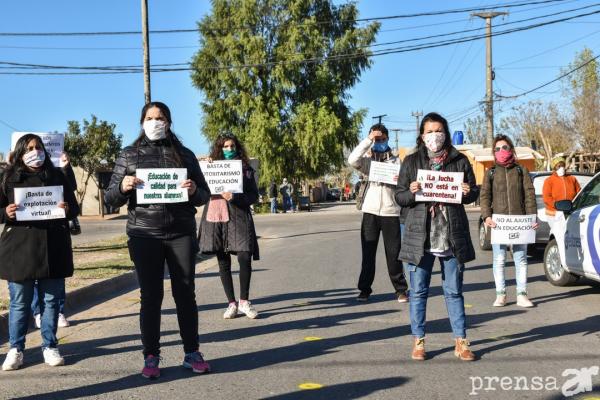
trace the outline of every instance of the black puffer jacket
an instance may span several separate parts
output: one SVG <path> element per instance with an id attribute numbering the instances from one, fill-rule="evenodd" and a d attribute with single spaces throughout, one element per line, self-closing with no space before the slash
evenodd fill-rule
<path id="1" fill-rule="evenodd" d="M 405 223 L 405 229 L 399 259 L 413 264 L 418 265 L 425 252 L 424 248 L 426 240 L 429 236 L 431 216 L 428 210 L 431 203 L 415 202 L 415 195 L 409 191 L 410 183 L 416 181 L 418 169 L 430 169 L 426 146 L 422 146 L 417 152 L 409 155 L 405 158 L 395 194 L 395 199 L 400 206 L 408 208 Z M 446 203 L 445 206 L 448 212 L 450 234 L 449 238 L 453 253 L 461 264 L 475 259 L 475 253 L 470 235 L 468 219 L 463 205 Z M 454 147 L 450 147 L 447 159 L 442 170 L 449 172 L 464 172 L 464 181 L 470 185 L 471 189 L 468 195 L 462 197 L 462 204 L 468 204 L 474 202 L 479 194 L 472 168 L 467 158 L 459 152 Z"/>
<path id="2" fill-rule="evenodd" d="M 198 235 L 200 251 L 204 253 L 211 254 L 220 251 L 235 253 L 242 251 L 250 252 L 255 260 L 259 260 L 259 248 L 250 206 L 258 201 L 258 190 L 254 175 L 254 170 L 248 166 L 243 167 L 243 193 L 234 193 L 232 199 L 228 202 L 229 222 L 225 223 L 213 223 L 206 220 L 208 206 L 205 207 L 203 213 Z"/>
<path id="3" fill-rule="evenodd" d="M 175 156 L 175 150 L 167 140 L 150 141 L 144 137 L 138 146 L 133 145 L 124 148 L 116 161 L 110 182 L 105 194 L 105 202 L 114 207 L 121 207 L 128 202 L 128 213 L 127 232 L 128 236 L 164 239 L 171 239 L 186 235 L 195 235 L 196 225 L 195 219 L 196 207 L 204 204 L 208 201 L 210 193 L 196 158 L 190 150 L 184 147 L 180 149 L 182 166 L 178 165 Z M 188 172 L 188 179 L 192 179 L 197 184 L 197 189 L 187 202 L 164 204 L 137 204 L 135 190 L 125 194 L 121 192 L 121 182 L 126 175 L 135 176 L 137 168 L 186 168 Z"/>
<path id="4" fill-rule="evenodd" d="M 57 167 L 50 170 L 37 173 L 23 172 L 17 172 L 8 177 L 4 188 L 0 190 L 0 211 L 6 224 L 0 238 L 0 279 L 16 282 L 32 279 L 65 278 L 73 275 L 73 259 L 71 245 L 71 238 L 67 220 L 76 217 L 79 211 L 78 205 L 70 185 L 61 171 Z M 63 186 L 63 192 L 64 202 L 68 204 L 66 218 L 36 221 L 19 221 L 7 219 L 5 208 L 10 204 L 14 204 L 14 188 L 35 187 L 41 186 Z"/>

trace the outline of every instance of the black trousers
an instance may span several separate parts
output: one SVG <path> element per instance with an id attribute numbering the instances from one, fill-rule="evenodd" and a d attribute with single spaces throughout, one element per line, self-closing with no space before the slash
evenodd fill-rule
<path id="1" fill-rule="evenodd" d="M 403 270 L 403 264 L 398 258 L 401 246 L 401 239 L 399 217 L 385 217 L 367 213 L 363 213 L 361 229 L 362 262 L 360 275 L 358 283 L 358 289 L 362 292 L 369 294 L 373 293 L 371 287 L 375 277 L 375 272 L 376 256 L 380 233 L 382 233 L 389 276 L 396 294 L 405 294 L 408 288 L 407 282 Z"/>
<path id="2" fill-rule="evenodd" d="M 231 257 L 230 253 L 218 252 L 216 253 L 218 261 L 220 276 L 229 303 L 236 301 L 231 270 Z M 237 257 L 240 268 L 239 276 L 240 282 L 240 300 L 249 300 L 249 290 L 252 270 L 251 267 L 251 256 L 250 252 L 241 251 L 237 253 Z"/>
<path id="3" fill-rule="evenodd" d="M 140 325 L 144 356 L 151 355 L 158 356 L 160 352 L 160 330 L 161 308 L 164 292 L 163 285 L 165 260 L 168 266 L 171 282 L 173 297 L 175 301 L 180 333 L 183 343 L 185 353 L 191 353 L 198 350 L 198 313 L 195 295 L 195 259 L 198 249 L 194 234 L 173 239 L 165 240 L 148 238 L 130 237 L 128 243 L 130 255 L 135 266 L 141 293 Z"/>

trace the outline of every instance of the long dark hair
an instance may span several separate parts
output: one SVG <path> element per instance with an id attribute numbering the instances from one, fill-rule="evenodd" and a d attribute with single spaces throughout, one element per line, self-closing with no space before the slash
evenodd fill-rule
<path id="1" fill-rule="evenodd" d="M 223 160 L 224 158 L 223 152 L 222 150 L 224 145 L 228 140 L 232 140 L 234 142 L 237 152 L 238 157 L 242 160 L 244 166 L 249 166 L 249 159 L 246 151 L 243 145 L 236 136 L 230 133 L 226 133 L 224 134 L 220 134 L 216 139 L 211 148 L 210 154 L 210 158 L 214 160 Z"/>
<path id="2" fill-rule="evenodd" d="M 172 125 L 172 119 L 170 110 L 167 105 L 161 102 L 150 102 L 145 104 L 141 111 L 140 122 L 140 126 L 142 126 L 148 110 L 155 107 L 159 109 L 166 119 L 169 124 L 169 129 L 167 130 L 165 139 L 173 148 L 177 166 L 183 166 L 181 154 L 181 151 L 184 146 L 180 140 L 171 129 Z M 140 134 L 133 143 L 133 146 L 139 147 L 140 144 L 146 135 L 142 127 Z"/>
<path id="3" fill-rule="evenodd" d="M 444 129 L 446 136 L 443 146 L 444 150 L 451 146 L 451 139 L 448 121 L 438 113 L 432 112 L 425 115 L 420 123 L 419 134 L 416 139 L 416 145 L 420 148 L 425 146 L 422 136 L 424 132 L 424 127 L 427 122 L 436 122 L 441 123 Z"/>
<path id="4" fill-rule="evenodd" d="M 45 154 L 45 160 L 40 169 L 41 170 L 47 172 L 53 171 L 54 167 L 50 156 L 45 147 L 41 138 L 37 135 L 29 133 L 19 138 L 11 155 L 11 163 L 5 171 L 1 181 L 2 188 L 4 191 L 7 179 L 15 174 L 28 170 L 28 168 L 23 161 L 23 157 L 28 151 L 27 146 L 30 141 L 36 139 Z"/>

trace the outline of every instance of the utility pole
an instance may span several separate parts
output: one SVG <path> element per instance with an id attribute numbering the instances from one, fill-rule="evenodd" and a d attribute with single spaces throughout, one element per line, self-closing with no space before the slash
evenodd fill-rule
<path id="1" fill-rule="evenodd" d="M 371 117 L 374 119 L 378 119 L 378 123 L 381 124 L 383 116 L 384 117 L 388 115 L 386 114 L 382 114 L 384 115 L 379 115 Z"/>
<path id="2" fill-rule="evenodd" d="M 419 118 L 424 115 L 423 114 L 422 110 L 421 112 L 416 111 L 418 112 L 411 112 L 411 115 L 416 118 L 416 131 L 417 137 L 419 136 L 420 132 L 420 123 Z"/>
<path id="3" fill-rule="evenodd" d="M 395 142 L 396 154 L 398 155 L 399 150 L 398 133 L 399 132 L 403 130 L 401 129 L 395 128 L 397 129 L 390 129 L 391 131 L 395 133 Z"/>
<path id="4" fill-rule="evenodd" d="M 485 19 L 486 23 L 486 108 L 487 126 L 486 145 L 491 146 L 493 140 L 494 134 L 493 98 L 493 85 L 494 75 L 492 63 L 492 20 L 494 17 L 508 15 L 508 12 L 488 12 L 472 13 L 471 17 L 479 17 Z"/>
<path id="5" fill-rule="evenodd" d="M 150 71 L 150 62 L 149 41 L 148 18 L 148 0 L 141 0 L 142 26 L 142 34 L 143 56 L 144 89 L 145 100 L 145 104 L 151 103 Z"/>

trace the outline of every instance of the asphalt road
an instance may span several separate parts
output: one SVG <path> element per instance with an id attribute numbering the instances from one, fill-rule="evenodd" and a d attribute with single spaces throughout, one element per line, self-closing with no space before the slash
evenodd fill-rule
<path id="1" fill-rule="evenodd" d="M 199 307 L 201 349 L 214 372 L 198 377 L 181 368 L 182 354 L 173 301 L 166 290 L 162 324 L 162 377 L 151 383 L 140 376 L 142 361 L 138 327 L 139 293 L 135 290 L 117 294 L 71 314 L 72 327 L 58 330 L 67 366 L 55 368 L 44 366 L 39 349 L 39 332 L 29 334 L 24 369 L 14 372 L 0 372 L 0 398 L 37 399 L 101 398 L 106 399 L 395 399 L 563 399 L 562 389 L 576 388 L 569 383 L 574 371 L 562 371 L 600 366 L 600 288 L 586 284 L 560 289 L 546 283 L 540 262 L 531 260 L 529 272 L 530 294 L 537 307 L 527 310 L 515 306 L 514 268 L 508 267 L 509 303 L 504 309 L 493 308 L 494 292 L 490 252 L 478 252 L 477 260 L 467 265 L 464 286 L 469 338 L 479 360 L 469 363 L 454 358 L 452 337 L 444 303 L 438 266 L 433 278 L 428 309 L 427 362 L 412 361 L 408 305 L 396 303 L 384 266 L 383 247 L 378 254 L 378 272 L 371 301 L 357 304 L 355 284 L 360 269 L 360 214 L 350 205 L 323 208 L 312 213 L 257 216 L 256 222 L 261 241 L 261 261 L 254 263 L 251 297 L 261 316 L 256 321 L 241 317 L 234 320 L 222 320 L 226 301 L 213 258 L 198 264 L 197 295 Z M 600 398 L 600 374 L 593 376 L 594 368 L 588 375 L 595 392 L 585 392 L 571 398 Z M 472 235 L 475 240 L 477 213 L 470 213 Z M 300 388 L 321 387 L 310 391 Z"/>

